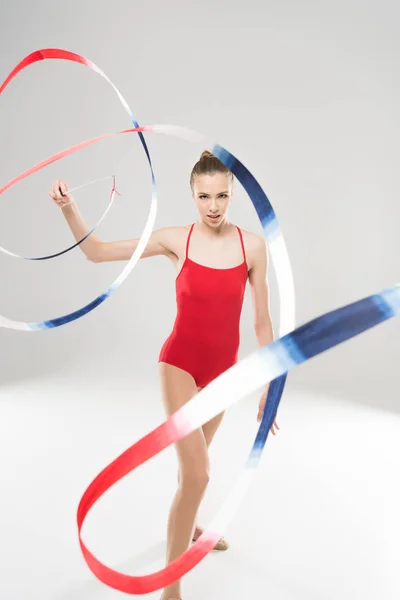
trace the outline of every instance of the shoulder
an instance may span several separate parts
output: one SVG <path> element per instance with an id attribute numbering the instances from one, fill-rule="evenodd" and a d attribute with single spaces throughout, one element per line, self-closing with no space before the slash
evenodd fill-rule
<path id="1" fill-rule="evenodd" d="M 259 234 L 245 230 L 245 229 L 241 228 L 241 231 L 243 235 L 244 242 L 248 245 L 250 249 L 259 249 L 265 246 L 265 240 L 263 236 Z"/>
<path id="2" fill-rule="evenodd" d="M 266 260 L 267 254 L 267 249 L 266 242 L 263 236 L 259 234 L 252 232 L 246 230 L 241 228 L 241 231 L 243 236 L 243 240 L 247 257 L 248 266 L 251 268 L 258 262 L 262 262 Z"/>
<path id="3" fill-rule="evenodd" d="M 180 257 L 184 249 L 191 225 L 187 225 L 183 226 L 170 226 L 158 229 L 153 232 L 151 238 L 157 243 L 164 247 L 167 254 L 171 257 Z"/>
<path id="4" fill-rule="evenodd" d="M 161 238 L 171 239 L 170 240 L 179 238 L 185 235 L 187 235 L 190 229 L 190 224 L 185 226 L 170 226 L 158 229 L 152 232 Z"/>

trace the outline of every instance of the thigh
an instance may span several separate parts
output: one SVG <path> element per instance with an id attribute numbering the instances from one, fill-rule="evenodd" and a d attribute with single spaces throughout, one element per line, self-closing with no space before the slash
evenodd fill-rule
<path id="1" fill-rule="evenodd" d="M 167 417 L 174 413 L 196 395 L 198 391 L 196 384 L 192 376 L 184 370 L 160 361 L 158 365 L 160 378 L 162 397 Z M 207 445 L 202 428 L 199 428 L 175 444 L 180 470 L 183 476 L 200 476 L 207 472 L 209 468 Z"/>
<path id="2" fill-rule="evenodd" d="M 204 424 L 203 423 L 202 429 L 206 443 L 207 447 L 210 445 L 222 421 L 224 413 L 220 413 L 220 414 Z"/>
<path id="3" fill-rule="evenodd" d="M 202 429 L 206 443 L 207 447 L 210 445 L 223 419 L 224 411 L 202 425 Z M 199 392 L 202 388 L 198 388 Z"/>

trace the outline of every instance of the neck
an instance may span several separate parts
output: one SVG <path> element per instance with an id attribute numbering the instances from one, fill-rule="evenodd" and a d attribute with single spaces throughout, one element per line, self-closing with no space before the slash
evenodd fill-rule
<path id="1" fill-rule="evenodd" d="M 196 223 L 198 228 L 204 232 L 210 235 L 219 235 L 232 225 L 226 216 L 218 226 L 213 226 L 199 218 Z"/>

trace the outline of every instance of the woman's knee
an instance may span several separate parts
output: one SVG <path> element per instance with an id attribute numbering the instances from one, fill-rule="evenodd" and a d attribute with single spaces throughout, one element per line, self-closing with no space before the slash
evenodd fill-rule
<path id="1" fill-rule="evenodd" d="M 210 475 L 209 466 L 207 465 L 201 466 L 197 465 L 180 471 L 180 484 L 182 491 L 190 494 L 203 495 L 209 483 Z"/>

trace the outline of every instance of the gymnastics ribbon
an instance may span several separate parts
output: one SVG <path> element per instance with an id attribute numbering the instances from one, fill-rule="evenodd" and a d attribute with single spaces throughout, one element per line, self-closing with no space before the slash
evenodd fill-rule
<path id="1" fill-rule="evenodd" d="M 250 195 L 264 229 L 266 239 L 270 244 L 270 249 L 272 260 L 276 270 L 281 307 L 280 313 L 281 335 L 287 330 L 292 329 L 294 321 L 294 300 L 293 283 L 289 261 L 284 243 L 276 217 L 268 199 L 252 175 L 237 161 L 236 176 L 241 179 L 240 175 L 247 180 L 242 182 Z M 32 331 L 57 327 L 77 319 L 91 311 L 103 301 L 126 277 L 134 266 L 135 255 L 131 260 L 112 287 L 92 302 L 79 310 L 59 318 L 46 321 L 31 323 L 17 322 L 4 318 L 0 321 L 0 325 L 14 329 Z M 0 88 L 0 94 L 10 82 L 22 69 L 36 61 L 48 58 L 61 58 L 75 61 L 93 68 L 93 63 L 84 57 L 63 50 L 53 49 L 33 53 L 21 61 L 15 68 Z M 0 189 L 0 194 L 25 177 L 55 161 L 98 141 L 105 139 L 110 136 L 102 136 L 77 145 L 47 159 L 35 167 L 22 174 L 7 185 Z M 200 135 L 179 128 L 158 127 L 159 132 L 174 134 L 194 141 L 206 143 Z M 272 396 L 279 400 L 283 390 L 285 379 L 285 375 L 270 386 L 268 399 Z M 263 418 L 252 450 L 259 450 L 261 440 L 264 445 L 268 433 L 265 429 L 265 418 Z M 230 153 L 217 146 L 213 146 L 213 154 L 226 153 L 220 157 L 223 162 L 227 160 L 236 160 Z M 248 475 L 239 479 L 242 498 L 250 482 Z M 108 581 L 95 570 L 94 572 L 106 583 L 113 586 L 113 580 Z M 118 90 L 112 85 L 125 107 L 128 107 Z M 249 461 L 255 466 L 254 451 L 251 451 Z M 152 171 L 153 181 L 153 204 L 154 206 L 155 189 L 154 176 Z M 136 123 L 129 108 L 126 109 L 135 125 Z M 96 67 L 94 68 L 108 81 L 107 77 Z M 140 127 L 130 131 L 141 132 Z M 146 244 L 142 235 L 143 248 Z M 187 570 L 192 567 L 187 562 Z M 127 133 L 128 130 L 118 133 Z M 236 495 L 238 501 L 240 496 Z"/>
<path id="2" fill-rule="evenodd" d="M 107 299 L 118 289 L 137 263 L 146 247 L 154 227 L 157 210 L 157 198 L 155 178 L 149 152 L 142 133 L 127 102 L 116 87 L 97 65 L 80 55 L 63 49 L 41 49 L 30 54 L 20 61 L 7 77 L 0 87 L 0 95 L 17 75 L 24 69 L 37 62 L 48 59 L 58 59 L 71 61 L 86 66 L 104 78 L 112 87 L 131 120 L 138 134 L 146 155 L 151 172 L 152 188 L 151 203 L 148 217 L 142 234 L 139 239 L 138 245 L 127 264 L 121 273 L 108 289 L 86 305 L 66 315 L 48 320 L 29 323 L 25 322 L 12 320 L 0 315 L 0 326 L 22 331 L 33 331 L 57 327 L 71 322 L 89 313 Z M 102 135 L 67 149 L 48 158 L 18 176 L 0 188 L 0 195 L 17 183 L 32 174 L 60 159 L 101 140 L 107 139 L 111 135 Z"/>
<path id="3" fill-rule="evenodd" d="M 221 375 L 161 425 L 138 441 L 102 471 L 88 487 L 79 504 L 77 515 L 79 542 L 88 566 L 99 579 L 109 586 L 129 594 L 144 594 L 166 586 L 184 575 L 212 550 L 222 531 L 238 509 L 253 476 L 279 405 L 288 370 L 398 314 L 400 310 L 400 289 L 399 285 L 324 315 L 294 330 L 294 295 L 292 274 L 284 240 L 274 211 L 266 195 L 253 176 L 232 154 L 218 145 L 212 145 L 211 150 L 237 177 L 249 195 L 260 219 L 277 276 L 280 301 L 280 338 L 247 357 Z M 259 430 L 244 471 L 214 521 L 191 548 L 162 570 L 145 576 L 129 576 L 111 569 L 96 559 L 83 542 L 80 532 L 87 514 L 95 502 L 120 479 L 173 443 L 178 441 L 230 406 L 271 380 L 268 398 Z M 121 131 L 116 133 L 139 133 L 148 158 L 152 176 L 152 203 L 149 217 L 137 249 L 117 280 L 105 293 L 78 311 L 52 320 L 33 323 L 23 323 L 1 318 L 0 325 L 10 328 L 31 331 L 61 326 L 90 312 L 121 285 L 133 268 L 144 249 L 150 236 L 156 209 L 156 195 L 154 174 L 142 132 L 163 133 L 202 143 L 210 147 L 203 136 L 181 128 L 166 126 L 139 127 L 131 115 L 131 111 L 116 88 L 102 72 L 84 57 L 63 50 L 55 49 L 34 53 L 19 63 L 0 88 L 0 93 L 16 74 L 30 63 L 47 58 L 62 58 L 85 64 L 103 76 L 114 88 L 134 122 L 135 128 Z M 87 146 L 117 134 L 108 134 L 77 145 L 49 158 L 0 189 L 0 194 L 18 181 L 39 169 Z"/>
<path id="4" fill-rule="evenodd" d="M 400 283 L 393 287 L 323 315 L 299 327 L 292 332 L 251 354 L 219 376 L 161 425 L 142 438 L 117 458 L 98 475 L 84 493 L 78 508 L 78 527 L 82 551 L 89 567 L 101 581 L 114 588 L 129 594 L 145 594 L 164 587 L 180 578 L 202 560 L 214 547 L 219 538 L 221 532 L 236 512 L 246 490 L 246 477 L 232 490 L 217 516 L 192 547 L 162 570 L 145 576 L 128 576 L 104 566 L 87 548 L 81 538 L 81 531 L 84 520 L 91 507 L 106 491 L 127 474 L 172 444 L 182 439 L 231 405 L 269 381 L 280 381 L 280 377 L 298 365 L 400 313 Z M 262 422 L 267 437 L 279 404 L 278 392 L 266 404 Z M 253 448 L 252 455 L 247 464 L 247 475 L 249 480 L 260 458 L 265 441 L 261 439 L 258 446 Z"/>

